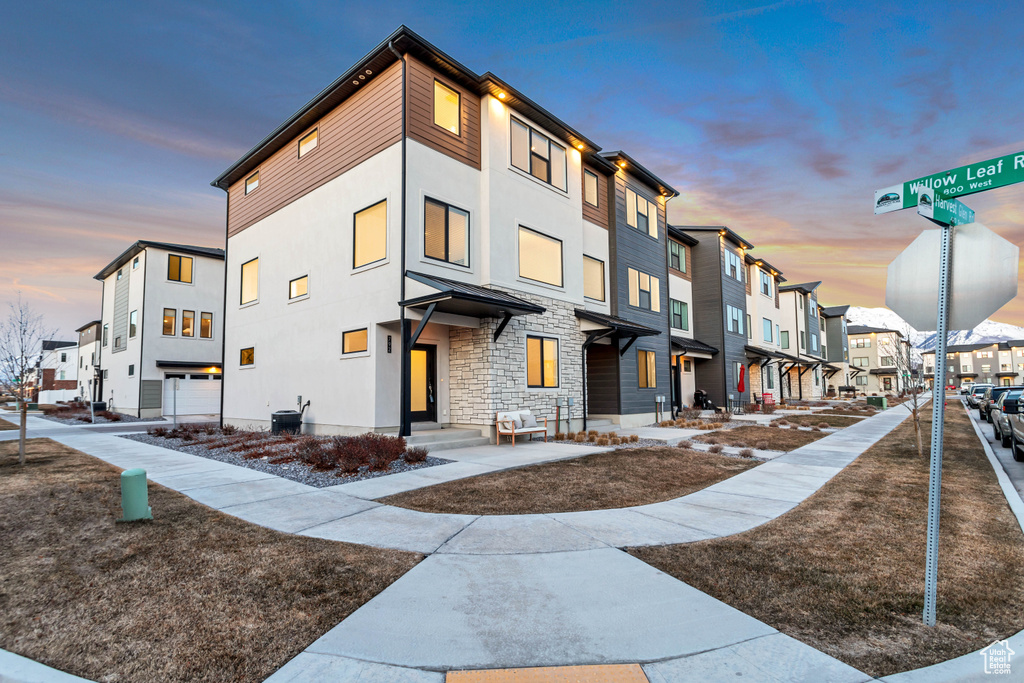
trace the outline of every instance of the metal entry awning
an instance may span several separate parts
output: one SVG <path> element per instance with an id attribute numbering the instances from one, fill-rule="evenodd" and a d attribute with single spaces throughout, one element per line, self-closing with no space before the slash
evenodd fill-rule
<path id="1" fill-rule="evenodd" d="M 672 335 L 671 342 L 673 349 L 681 351 L 685 355 L 690 355 L 710 357 L 718 353 L 718 349 L 698 340 Z"/>
<path id="2" fill-rule="evenodd" d="M 652 336 L 661 334 L 661 331 L 644 325 L 606 314 L 580 309 L 575 309 L 575 314 L 577 318 L 597 324 L 600 328 L 587 331 L 588 337 L 585 348 L 598 339 L 618 339 L 627 338 L 628 342 L 618 350 L 621 356 L 640 336 Z"/>

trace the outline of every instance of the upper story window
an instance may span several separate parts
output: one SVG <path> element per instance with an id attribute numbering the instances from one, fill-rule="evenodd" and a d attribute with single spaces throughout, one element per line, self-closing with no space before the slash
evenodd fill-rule
<path id="1" fill-rule="evenodd" d="M 140 260 L 138 256 L 137 256 L 133 259 L 132 270 L 136 269 L 139 265 Z"/>
<path id="2" fill-rule="evenodd" d="M 977 357 L 980 358 L 992 358 L 993 356 L 993 352 L 991 351 L 981 351 L 977 352 Z"/>
<path id="3" fill-rule="evenodd" d="M 260 180 L 259 177 L 259 171 L 257 170 L 245 179 L 245 195 L 247 195 L 254 191 L 258 188 Z"/>
<path id="4" fill-rule="evenodd" d="M 176 332 L 176 309 L 169 308 L 165 308 L 163 312 L 163 319 L 162 332 L 164 335 L 173 336 Z"/>
<path id="5" fill-rule="evenodd" d="M 760 271 L 760 292 L 767 296 L 772 296 L 772 280 L 770 274 L 764 271 Z"/>
<path id="6" fill-rule="evenodd" d="M 811 351 L 816 353 L 818 349 L 818 337 L 815 333 L 810 335 Z"/>
<path id="7" fill-rule="evenodd" d="M 670 300 L 671 312 L 670 310 L 671 322 L 671 327 L 683 330 L 688 330 L 688 306 L 686 302 L 675 300 Z"/>
<path id="8" fill-rule="evenodd" d="M 789 331 L 778 331 L 779 344 L 780 348 L 785 349 L 789 349 Z"/>
<path id="9" fill-rule="evenodd" d="M 129 319 L 129 338 L 134 338 L 137 334 L 138 310 L 134 310 L 130 312 Z"/>
<path id="10" fill-rule="evenodd" d="M 189 337 L 194 337 L 194 324 L 195 312 L 190 310 L 183 310 L 182 315 L 182 325 L 181 330 L 182 336 Z"/>
<path id="11" fill-rule="evenodd" d="M 604 262 L 594 258 L 584 255 L 583 259 L 584 293 L 585 297 L 599 301 L 605 301 L 605 269 Z"/>
<path id="12" fill-rule="evenodd" d="M 596 207 L 599 206 L 598 189 L 598 176 L 589 170 L 584 170 L 584 201 L 589 204 Z"/>
<path id="13" fill-rule="evenodd" d="M 763 328 L 762 332 L 763 336 L 763 340 L 770 343 L 773 341 L 772 332 L 772 321 L 766 318 L 763 318 Z"/>
<path id="14" fill-rule="evenodd" d="M 302 276 L 302 277 L 294 279 L 289 282 L 289 299 L 294 299 L 306 296 L 308 293 L 308 276 Z"/>
<path id="15" fill-rule="evenodd" d="M 855 348 L 871 348 L 871 338 L 856 338 L 851 341 L 850 347 Z"/>
<path id="16" fill-rule="evenodd" d="M 122 279 L 123 273 L 123 269 L 119 269 L 117 272 L 116 276 L 116 280 L 118 280 Z"/>
<path id="17" fill-rule="evenodd" d="M 562 287 L 563 285 L 562 254 L 562 241 L 520 226 L 519 231 L 519 273 L 520 277 Z"/>
<path id="18" fill-rule="evenodd" d="M 627 268 L 629 305 L 660 313 L 660 283 L 658 278 L 631 268 Z"/>
<path id="19" fill-rule="evenodd" d="M 314 129 L 305 134 L 299 142 L 299 157 L 300 159 L 313 151 L 320 142 L 320 128 L 314 128 Z"/>
<path id="20" fill-rule="evenodd" d="M 727 305 L 727 317 L 727 331 L 739 334 L 744 334 L 744 314 L 742 309 L 729 305 Z"/>
<path id="21" fill-rule="evenodd" d="M 658 236 L 658 219 L 657 204 L 648 200 L 631 189 L 626 187 L 626 219 L 628 225 L 648 234 L 656 240 Z"/>
<path id="22" fill-rule="evenodd" d="M 241 273 L 240 304 L 244 305 L 258 300 L 259 259 L 255 258 L 241 265 Z"/>
<path id="23" fill-rule="evenodd" d="M 168 255 L 168 280 L 186 283 L 192 283 L 193 279 L 193 259 L 189 257 L 174 255 Z"/>
<path id="24" fill-rule="evenodd" d="M 516 118 L 511 118 L 511 143 L 512 165 L 538 179 L 563 191 L 567 189 L 566 162 L 566 149 L 536 130 L 520 122 Z"/>
<path id="25" fill-rule="evenodd" d="M 104 324 L 102 330 L 102 346 L 107 348 L 108 342 L 109 324 Z"/>
<path id="26" fill-rule="evenodd" d="M 741 282 L 744 282 L 744 268 L 741 257 L 727 248 L 725 251 L 725 274 Z"/>
<path id="27" fill-rule="evenodd" d="M 387 201 L 384 200 L 355 214 L 354 223 L 354 248 L 353 267 L 357 268 L 383 260 L 387 257 Z"/>
<path id="28" fill-rule="evenodd" d="M 425 202 L 424 213 L 424 253 L 426 257 L 462 266 L 468 266 L 469 232 L 469 213 L 463 210 L 439 201 L 427 198 Z"/>
<path id="29" fill-rule="evenodd" d="M 686 274 L 686 246 L 673 240 L 669 240 L 669 264 L 670 268 Z"/>
<path id="30" fill-rule="evenodd" d="M 460 135 L 460 94 L 456 91 L 435 80 L 434 85 L 434 123 L 444 129 L 456 135 Z"/>

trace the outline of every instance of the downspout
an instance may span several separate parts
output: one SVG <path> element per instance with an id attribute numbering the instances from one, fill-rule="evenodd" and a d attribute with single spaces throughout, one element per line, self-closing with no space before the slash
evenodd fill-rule
<path id="1" fill-rule="evenodd" d="M 226 317 L 228 308 L 227 301 L 228 269 L 228 250 L 230 203 L 230 195 L 226 188 L 222 188 L 226 194 L 225 227 L 224 258 L 224 280 L 222 304 L 222 327 L 221 380 L 219 427 L 223 430 L 224 422 L 224 403 L 225 391 L 224 386 L 226 375 Z M 216 321 L 214 321 L 212 333 L 216 328 Z"/>
<path id="2" fill-rule="evenodd" d="M 94 364 L 94 374 L 96 377 L 94 383 L 91 401 L 96 402 L 102 400 L 103 393 L 103 320 L 105 300 L 106 279 L 102 281 L 101 298 L 101 310 L 99 332 L 98 352 L 97 357 L 99 361 L 98 364 Z"/>
<path id="3" fill-rule="evenodd" d="M 140 350 L 138 374 L 139 382 L 138 407 L 137 416 L 141 418 L 142 389 L 142 385 L 144 354 L 144 343 L 146 336 L 144 332 L 146 296 L 146 283 L 148 278 L 149 266 L 149 255 L 147 252 L 143 278 L 143 289 L 142 304 L 140 310 L 139 333 L 140 331 Z M 163 386 L 161 383 L 161 402 L 163 394 Z"/>
<path id="4" fill-rule="evenodd" d="M 407 174 L 407 90 L 406 73 L 407 65 L 404 56 L 395 49 L 393 41 L 389 41 L 388 48 L 402 64 L 402 90 L 401 133 L 402 157 L 401 182 L 400 252 L 400 301 L 404 301 L 406 297 L 405 275 L 406 269 L 406 228 Z M 401 353 L 400 364 L 400 417 L 399 436 L 405 437 L 411 435 L 411 374 L 410 359 L 411 349 L 408 345 L 410 326 L 404 306 L 400 306 Z"/>

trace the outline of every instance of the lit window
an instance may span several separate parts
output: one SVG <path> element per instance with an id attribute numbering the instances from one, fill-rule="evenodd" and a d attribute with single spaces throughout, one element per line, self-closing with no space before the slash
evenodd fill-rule
<path id="1" fill-rule="evenodd" d="M 183 310 L 182 317 L 182 336 L 189 337 L 194 337 L 194 319 L 195 311 Z"/>
<path id="2" fill-rule="evenodd" d="M 255 258 L 241 265 L 241 287 L 240 304 L 244 305 L 258 300 L 259 258 Z"/>
<path id="3" fill-rule="evenodd" d="M 658 278 L 628 267 L 627 272 L 629 305 L 660 313 L 660 282 Z"/>
<path id="4" fill-rule="evenodd" d="M 245 194 L 247 195 L 257 189 L 259 185 L 259 170 L 250 175 L 245 181 Z"/>
<path id="5" fill-rule="evenodd" d="M 671 312 L 671 327 L 683 330 L 688 330 L 688 306 L 686 302 L 675 300 L 670 300 Z"/>
<path id="6" fill-rule="evenodd" d="M 584 255 L 583 259 L 584 291 L 584 296 L 596 300 L 601 301 L 605 301 L 605 280 L 604 263 L 597 259 Z"/>
<path id="7" fill-rule="evenodd" d="M 192 283 L 193 269 L 193 259 L 190 257 L 186 257 L 174 255 L 169 255 L 168 260 L 168 280 L 186 283 Z"/>
<path id="8" fill-rule="evenodd" d="M 294 299 L 308 295 L 308 276 L 302 276 L 302 277 L 294 279 L 289 282 L 289 299 Z"/>
<path id="9" fill-rule="evenodd" d="M 655 351 L 650 351 L 638 350 L 638 378 L 639 388 L 656 388 L 656 369 L 657 371 Z"/>
<path id="10" fill-rule="evenodd" d="M 598 179 L 597 175 L 588 170 L 584 170 L 584 201 L 595 207 L 599 206 L 598 191 Z"/>
<path id="11" fill-rule="evenodd" d="M 458 92 L 435 80 L 434 85 L 434 123 L 457 136 L 460 132 L 460 96 Z"/>
<path id="12" fill-rule="evenodd" d="M 133 338 L 137 335 L 137 331 L 138 311 L 131 311 L 129 318 L 129 338 Z"/>
<path id="13" fill-rule="evenodd" d="M 200 334 L 200 338 L 212 339 L 212 334 L 213 314 L 208 312 L 201 313 Z"/>
<path id="14" fill-rule="evenodd" d="M 627 224 L 657 239 L 658 235 L 657 204 L 648 200 L 631 189 L 626 187 L 626 202 Z"/>
<path id="15" fill-rule="evenodd" d="M 318 143 L 318 129 L 315 129 L 299 140 L 298 147 L 298 156 L 300 158 L 317 147 Z"/>
<path id="16" fill-rule="evenodd" d="M 176 309 L 169 308 L 165 308 L 163 314 L 163 335 L 174 335 L 176 326 Z"/>
<path id="17" fill-rule="evenodd" d="M 519 273 L 520 277 L 561 287 L 563 283 L 562 272 L 562 242 L 521 226 L 519 230 Z"/>
<path id="18" fill-rule="evenodd" d="M 511 120 L 512 130 L 511 134 L 512 162 L 513 166 L 565 192 L 567 186 L 566 173 L 566 152 L 564 148 L 539 132 L 512 118 Z"/>
<path id="19" fill-rule="evenodd" d="M 387 254 L 387 202 L 384 200 L 355 214 L 354 227 L 354 252 L 353 267 L 358 268 L 385 259 Z"/>
<path id="20" fill-rule="evenodd" d="M 739 334 L 744 334 L 744 315 L 741 309 L 727 304 L 727 331 Z"/>
<path id="21" fill-rule="evenodd" d="M 240 350 L 240 366 L 250 366 L 254 365 L 254 347 L 248 347 Z"/>
<path id="22" fill-rule="evenodd" d="M 682 273 L 686 273 L 686 248 L 683 244 L 670 240 L 669 245 L 669 267 Z"/>
<path id="23" fill-rule="evenodd" d="M 559 386 L 558 358 L 558 340 L 553 338 L 527 336 L 527 387 L 542 388 L 551 388 Z"/>
<path id="24" fill-rule="evenodd" d="M 368 332 L 366 328 L 357 330 L 349 331 L 343 333 L 343 353 L 347 354 L 367 351 L 368 347 Z"/>
<path id="25" fill-rule="evenodd" d="M 424 210 L 424 252 L 426 257 L 468 267 L 469 217 L 468 212 L 432 199 L 426 199 Z"/>

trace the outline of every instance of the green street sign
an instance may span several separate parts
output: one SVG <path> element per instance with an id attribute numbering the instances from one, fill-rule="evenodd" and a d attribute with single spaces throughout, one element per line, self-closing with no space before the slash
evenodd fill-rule
<path id="1" fill-rule="evenodd" d="M 975 212 L 958 200 L 936 198 L 934 190 L 922 189 L 918 193 L 918 214 L 931 220 L 939 225 L 964 225 L 975 221 Z"/>
<path id="2" fill-rule="evenodd" d="M 1024 182 L 1024 152 L 1018 152 L 993 159 L 968 165 L 931 175 L 876 191 L 874 213 L 879 214 L 909 208 L 915 208 L 918 204 L 920 190 L 933 190 L 936 199 L 951 199 L 1017 183 Z"/>

